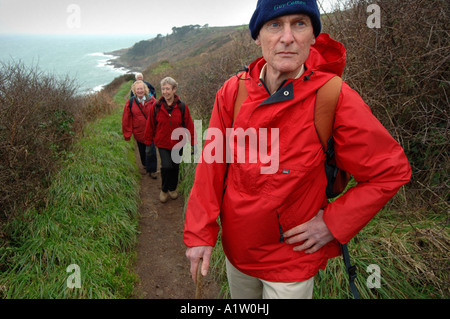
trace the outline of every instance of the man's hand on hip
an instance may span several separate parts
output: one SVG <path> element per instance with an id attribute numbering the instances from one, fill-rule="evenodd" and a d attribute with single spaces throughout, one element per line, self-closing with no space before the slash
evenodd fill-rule
<path id="1" fill-rule="evenodd" d="M 283 235 L 287 239 L 284 241 L 288 244 L 294 244 L 301 243 L 300 245 L 293 247 L 294 251 L 304 251 L 308 254 L 316 252 L 326 244 L 334 239 L 334 237 L 327 227 L 323 219 L 323 210 L 320 210 L 318 214 L 314 218 L 309 221 L 290 230 L 286 231 Z"/>

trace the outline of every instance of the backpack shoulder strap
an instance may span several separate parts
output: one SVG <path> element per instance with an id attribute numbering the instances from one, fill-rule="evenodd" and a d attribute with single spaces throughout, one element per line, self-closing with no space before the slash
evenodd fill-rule
<path id="1" fill-rule="evenodd" d="M 186 106 L 184 102 L 182 101 L 180 101 L 181 103 L 179 107 L 180 107 L 182 122 L 182 126 L 185 127 L 186 127 L 185 124 L 185 110 Z"/>
<path id="2" fill-rule="evenodd" d="M 186 106 L 184 102 L 180 100 L 181 103 L 179 107 L 182 114 L 183 116 L 185 113 L 185 108 Z"/>
<path id="3" fill-rule="evenodd" d="M 160 110 L 161 106 L 157 101 L 154 105 L 154 126 L 156 129 L 157 125 L 157 115 Z"/>
<path id="4" fill-rule="evenodd" d="M 134 96 L 132 96 L 129 100 L 129 105 L 130 113 L 132 109 L 132 105 L 134 100 Z"/>
<path id="5" fill-rule="evenodd" d="M 332 135 L 334 116 L 342 85 L 342 79 L 337 76 L 330 80 L 318 90 L 315 109 L 315 123 L 317 132 L 320 140 L 326 152 L 328 141 Z M 234 122 L 238 114 L 243 103 L 248 96 L 244 80 L 239 80 L 239 85 L 234 107 L 233 122 Z"/>
<path id="6" fill-rule="evenodd" d="M 328 142 L 332 135 L 333 126 L 336 107 L 339 97 L 342 86 L 342 79 L 337 76 L 331 79 L 318 90 L 317 93 L 315 108 L 315 116 L 314 118 L 316 130 L 325 152 L 327 151 L 328 146 Z"/>
<path id="7" fill-rule="evenodd" d="M 337 76 L 330 80 L 318 90 L 316 99 L 315 112 L 315 124 L 318 135 L 326 154 L 329 157 L 334 155 L 334 145 L 332 137 L 332 133 L 336 108 L 341 90 L 343 80 Z M 349 283 L 350 289 L 353 295 L 354 299 L 361 299 L 354 280 L 357 278 L 356 267 L 351 264 L 350 257 L 347 244 L 340 244 L 345 266 L 349 277 Z M 349 174 L 340 170 L 340 176 L 342 177 L 335 176 L 336 180 L 335 183 L 344 183 L 346 185 L 349 178 Z"/>
<path id="8" fill-rule="evenodd" d="M 247 98 L 248 96 L 248 92 L 245 85 L 245 80 L 243 80 L 239 79 L 239 85 L 237 95 L 235 102 L 234 109 L 233 120 L 233 124 L 238 114 L 243 103 Z"/>

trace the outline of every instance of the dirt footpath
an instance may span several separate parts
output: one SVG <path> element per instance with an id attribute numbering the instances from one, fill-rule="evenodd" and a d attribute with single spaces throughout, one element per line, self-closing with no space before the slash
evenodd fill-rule
<path id="1" fill-rule="evenodd" d="M 159 196 L 161 189 L 161 181 L 160 172 L 158 171 L 158 179 L 154 180 L 148 175 L 142 175 L 140 194 L 141 204 L 139 209 L 140 217 L 136 270 L 140 280 L 135 289 L 135 298 L 144 299 L 195 299 L 195 286 L 190 276 L 190 265 L 185 255 L 186 248 L 183 242 L 184 216 L 184 201 L 181 196 L 175 200 L 170 200 L 164 204 L 159 201 Z M 203 294 L 205 299 L 215 299 L 220 298 L 219 294 L 220 290 L 215 281 L 208 275 L 204 280 Z M 144 170 L 138 159 L 139 172 L 143 174 Z M 136 158 L 139 159 L 139 155 L 136 151 Z"/>

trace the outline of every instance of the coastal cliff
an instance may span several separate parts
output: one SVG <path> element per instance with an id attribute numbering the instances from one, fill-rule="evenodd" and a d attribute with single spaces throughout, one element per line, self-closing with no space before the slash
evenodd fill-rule
<path id="1" fill-rule="evenodd" d="M 233 41 L 234 37 L 246 26 L 214 27 L 194 25 L 172 28 L 172 34 L 164 36 L 158 34 L 155 38 L 138 42 L 131 47 L 105 53 L 115 57 L 107 62 L 116 68 L 124 68 L 134 72 L 140 72 L 152 64 L 163 60 L 175 62 L 186 58 L 213 53 Z"/>

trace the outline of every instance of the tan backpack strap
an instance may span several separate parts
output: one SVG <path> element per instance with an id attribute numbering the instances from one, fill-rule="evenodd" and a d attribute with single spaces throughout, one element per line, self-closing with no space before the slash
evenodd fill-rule
<path id="1" fill-rule="evenodd" d="M 235 102 L 234 109 L 233 122 L 233 124 L 238 114 L 243 103 L 247 98 L 248 96 L 248 92 L 245 85 L 246 80 L 239 79 L 239 84 L 237 96 Z M 239 74 L 238 79 L 240 76 Z"/>
<path id="2" fill-rule="evenodd" d="M 337 76 L 331 79 L 318 90 L 317 93 L 315 109 L 315 126 L 320 140 L 326 152 L 327 146 L 328 141 L 332 135 L 333 126 L 334 122 L 334 117 L 337 103 L 339 99 L 340 92 L 342 87 L 342 79 Z"/>

